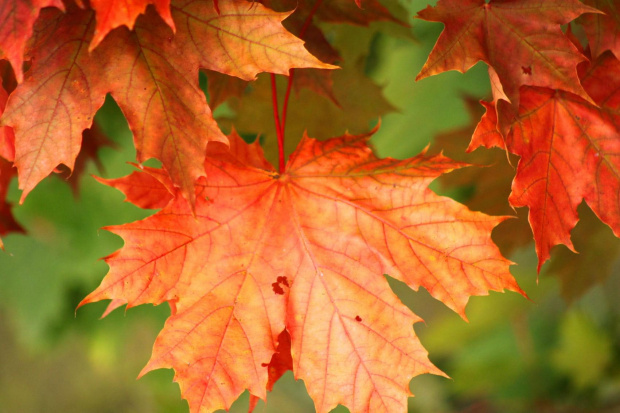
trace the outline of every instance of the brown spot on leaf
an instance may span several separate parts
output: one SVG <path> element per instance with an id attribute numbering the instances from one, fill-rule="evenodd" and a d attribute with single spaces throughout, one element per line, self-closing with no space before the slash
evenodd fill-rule
<path id="1" fill-rule="evenodd" d="M 283 287 L 286 286 L 286 287 L 290 287 L 289 283 L 286 276 L 278 276 L 275 283 L 272 283 L 272 287 L 275 294 L 283 295 L 284 291 Z"/>
<path id="2" fill-rule="evenodd" d="M 280 285 L 280 284 L 276 282 L 277 283 L 272 283 L 272 287 L 275 294 L 282 295 L 284 294 L 284 290 L 283 289 Z"/>
<path id="3" fill-rule="evenodd" d="M 355 320 L 359 322 L 363 321 L 362 320 L 362 318 L 358 315 L 356 315 Z"/>
<path id="4" fill-rule="evenodd" d="M 531 66 L 522 66 L 522 68 L 523 74 L 528 75 L 532 75 L 532 70 Z"/>

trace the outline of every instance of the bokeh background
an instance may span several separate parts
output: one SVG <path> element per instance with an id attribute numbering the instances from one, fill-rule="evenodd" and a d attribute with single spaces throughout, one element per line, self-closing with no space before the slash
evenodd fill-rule
<path id="1" fill-rule="evenodd" d="M 121 239 L 100 228 L 141 219 L 154 211 L 143 211 L 123 202 L 123 195 L 96 182 L 89 173 L 116 178 L 130 173 L 135 155 L 126 122 L 111 98 L 97 115 L 97 122 L 113 144 L 100 148 L 101 170 L 91 163 L 73 189 L 63 176 L 55 175 L 42 182 L 14 212 L 27 233 L 4 236 L 5 251 L 0 253 L 0 413 L 149 413 L 188 412 L 170 370 L 157 370 L 136 381 L 137 375 L 148 359 L 155 338 L 169 313 L 167 305 L 119 309 L 100 321 L 106 303 L 91 304 L 74 311 L 79 301 L 98 285 L 108 268 L 101 259 L 122 246 Z M 467 309 L 468 323 L 423 291 L 414 292 L 390 279 L 392 287 L 406 305 L 426 321 L 414 326 L 434 363 L 451 377 L 419 376 L 411 381 L 409 412 L 620 412 L 620 241 L 583 206 L 579 210 L 582 220 L 573 233 L 579 257 L 562 246 L 553 249 L 554 258 L 537 275 L 533 243 L 524 243 L 520 227 L 527 224 L 524 210 L 514 222 L 503 224 L 494 232 L 507 256 L 517 264 L 511 270 L 530 299 L 511 293 L 472 298 Z M 324 25 L 326 32 L 362 70 L 383 88 L 384 101 L 354 97 L 371 112 L 378 104 L 386 112 L 373 142 L 380 156 L 410 157 L 432 143 L 431 149 L 457 153 L 451 144 L 462 147 L 473 126 L 476 101 L 490 94 L 486 69 L 481 63 L 466 74 L 451 72 L 415 83 L 415 79 L 443 26 L 409 18 L 426 6 L 426 1 L 402 1 L 412 29 L 355 28 L 343 34 L 336 26 Z M 267 405 L 260 402 L 256 412 L 314 412 L 302 381 L 296 381 L 288 372 L 269 395 Z M 482 188 L 476 171 L 471 181 L 462 176 L 435 183 L 434 189 L 466 202 L 482 195 L 505 200 L 510 186 Z M 241 116 L 236 112 L 244 102 L 232 100 L 215 111 L 225 130 Z M 505 153 L 480 155 L 495 166 L 512 170 Z M 247 392 L 233 405 L 231 412 L 247 411 Z M 266 148 L 273 148 L 268 130 L 262 135 Z M 17 203 L 19 194 L 14 183 L 9 198 Z M 304 97 L 292 95 L 291 120 L 295 117 L 295 100 Z M 355 84 L 342 94 L 355 97 Z M 378 121 L 376 116 L 368 124 L 368 129 Z M 256 112 L 251 119 L 267 116 Z"/>

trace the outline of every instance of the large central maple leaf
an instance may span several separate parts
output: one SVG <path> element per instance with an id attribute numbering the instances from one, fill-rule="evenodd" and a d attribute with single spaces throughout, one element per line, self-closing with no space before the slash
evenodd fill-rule
<path id="1" fill-rule="evenodd" d="M 384 273 L 417 289 L 421 286 L 462 316 L 469 297 L 506 289 L 522 292 L 508 271 L 510 262 L 503 258 L 489 236 L 493 228 L 504 219 L 471 211 L 451 199 L 438 196 L 428 189 L 429 183 L 441 174 L 463 165 L 442 156 L 420 156 L 405 160 L 377 159 L 366 144 L 370 135 L 348 135 L 323 142 L 304 137 L 283 174 L 279 174 L 265 161 L 259 144 L 247 145 L 233 133 L 230 152 L 212 149 L 205 165 L 209 179 L 197 183 L 195 216 L 182 196 L 161 197 L 165 188 L 174 188 L 163 173 L 149 169 L 109 183 L 124 191 L 130 201 L 138 204 L 169 203 L 159 212 L 144 220 L 109 229 L 126 240 L 124 248 L 106 259 L 111 268 L 103 283 L 79 305 L 112 298 L 108 312 L 126 303 L 129 308 L 138 304 L 170 302 L 172 313 L 155 343 L 152 357 L 143 372 L 171 366 L 193 413 L 226 408 L 246 389 L 264 400 L 269 377 L 269 364 L 278 346 L 278 338 L 285 329 L 291 336 L 292 369 L 297 378 L 304 380 L 319 412 L 327 412 L 341 403 L 355 412 L 405 412 L 410 377 L 424 373 L 442 374 L 427 358 L 427 353 L 415 335 L 412 324 L 421 320 L 406 308 L 391 291 Z M 158 201 L 148 194 L 156 192 Z"/>

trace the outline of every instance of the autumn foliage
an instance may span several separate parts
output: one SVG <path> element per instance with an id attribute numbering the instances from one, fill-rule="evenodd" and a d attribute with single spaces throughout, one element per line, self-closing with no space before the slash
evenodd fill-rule
<path id="1" fill-rule="evenodd" d="M 10 180 L 16 175 L 22 200 L 49 174 L 69 169 L 75 177 L 100 146 L 111 145 L 92 120 L 110 94 L 127 120 L 137 153 L 136 171 L 125 177 L 98 180 L 121 191 L 138 208 L 160 210 L 144 220 L 106 228 L 122 238 L 125 246 L 105 259 L 111 269 L 100 285 L 79 304 L 111 299 L 106 314 L 121 306 L 168 303 L 172 312 L 154 345 L 151 358 L 141 374 L 157 368 L 171 368 L 192 413 L 228 408 L 247 388 L 255 405 L 287 369 L 304 381 L 319 413 L 343 404 L 353 412 L 405 412 L 411 377 L 425 373 L 446 375 L 432 364 L 411 326 L 420 320 L 391 291 L 385 274 L 417 290 L 420 286 L 463 318 L 469 297 L 507 290 L 525 294 L 509 272 L 510 264 L 490 237 L 494 227 L 508 219 L 509 207 L 494 208 L 474 196 L 468 207 L 428 189 L 438 176 L 447 186 L 459 179 L 476 179 L 484 196 L 507 190 L 501 202 L 528 209 L 531 234 L 524 224 L 499 242 L 501 247 L 534 238 L 540 267 L 551 255 L 551 248 L 561 243 L 574 250 L 570 234 L 579 219 L 576 208 L 583 202 L 620 237 L 620 122 L 619 1 L 535 0 L 442 0 L 418 13 L 418 19 L 444 23 L 444 29 L 416 80 L 450 70 L 466 71 L 479 61 L 487 63 L 493 94 L 477 124 L 467 151 L 482 147 L 500 146 L 518 164 L 474 169 L 461 159 L 465 151 L 451 146 L 457 137 L 443 136 L 431 150 L 408 159 L 377 158 L 369 145 L 369 122 L 391 109 L 376 85 L 361 75 L 360 62 L 346 60 L 347 51 L 334 47 L 324 29 L 327 24 L 365 26 L 378 21 L 406 33 L 408 18 L 397 5 L 377 0 L 198 0 L 84 1 L 0 0 L 0 197 L 0 235 L 21 230 L 5 200 Z M 303 114 L 326 124 L 316 136 L 289 130 L 310 127 L 298 119 L 293 127 L 289 110 L 302 90 L 314 94 Z M 237 120 L 214 119 L 212 109 L 227 101 L 239 113 Z M 254 111 L 258 102 L 271 110 L 272 132 L 262 130 Z M 246 135 L 266 134 L 266 141 L 247 144 L 237 131 Z M 207 77 L 208 102 L 199 83 L 200 72 Z M 357 93 L 369 96 L 370 108 L 361 106 Z M 285 95 L 277 94 L 280 75 L 285 77 Z M 153 157 L 161 163 L 160 169 L 143 164 Z M 477 164 L 493 164 L 495 160 L 485 158 Z"/>

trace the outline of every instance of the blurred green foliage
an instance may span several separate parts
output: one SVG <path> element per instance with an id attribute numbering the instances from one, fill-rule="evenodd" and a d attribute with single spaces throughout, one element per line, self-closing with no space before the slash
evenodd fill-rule
<path id="1" fill-rule="evenodd" d="M 141 219 L 150 213 L 122 202 L 123 195 L 96 182 L 87 174 L 81 180 L 79 195 L 74 197 L 68 185 L 57 177 L 48 178 L 33 191 L 24 204 L 15 209 L 16 217 L 28 232 L 4 237 L 6 249 L 0 256 L 0 413 L 188 412 L 170 370 L 160 370 L 134 380 L 149 357 L 151 347 L 169 312 L 165 305 L 118 310 L 98 321 L 106 303 L 91 304 L 74 313 L 78 302 L 100 282 L 108 268 L 100 259 L 121 247 L 122 240 L 99 228 Z M 559 283 L 545 267 L 538 279 L 533 245 L 510 257 L 518 264 L 512 271 L 531 300 L 512 293 L 473 298 L 467 309 L 469 324 L 422 291 L 414 292 L 390 278 L 393 289 L 409 307 L 427 321 L 414 326 L 432 359 L 451 379 L 426 375 L 411 380 L 410 412 L 592 412 L 620 410 L 620 264 L 616 261 L 610 270 L 611 276 L 569 304 L 561 297 Z M 378 34 L 371 42 L 372 48 L 367 66 L 368 74 L 385 87 L 385 96 L 400 111 L 383 117 L 381 129 L 372 140 L 381 156 L 405 157 L 417 154 L 437 133 L 468 124 L 469 118 L 461 97 L 465 93 L 484 98 L 489 90 L 485 67 L 479 65 L 465 75 L 451 72 L 415 83 L 414 79 L 441 30 L 442 26 L 417 20 L 411 24 L 418 43 Z M 110 98 L 96 119 L 120 149 L 101 149 L 105 177 L 124 176 L 133 168 L 126 163 L 135 159 L 130 133 L 118 108 Z M 314 409 L 302 383 L 287 373 L 268 396 L 267 406 L 260 402 L 256 412 L 310 412 Z M 247 411 L 248 397 L 247 391 L 233 406 L 232 412 Z M 427 4 L 422 0 L 403 3 L 413 15 Z M 9 197 L 16 202 L 20 196 L 14 187 Z"/>

